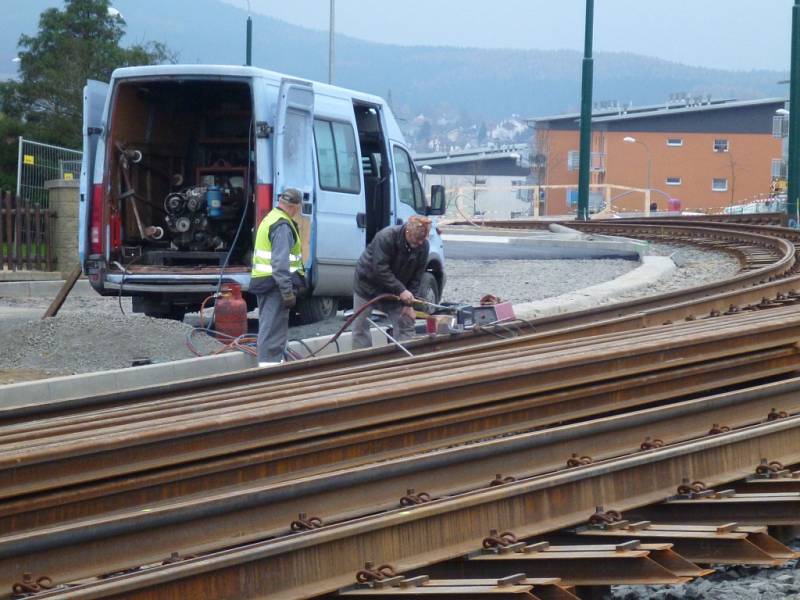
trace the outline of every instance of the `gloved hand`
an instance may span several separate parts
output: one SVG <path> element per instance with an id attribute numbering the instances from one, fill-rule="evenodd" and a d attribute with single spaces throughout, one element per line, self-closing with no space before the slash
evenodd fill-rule
<path id="1" fill-rule="evenodd" d="M 408 290 L 404 290 L 399 296 L 399 298 L 402 303 L 410 306 L 414 300 L 414 295 Z"/>
<path id="2" fill-rule="evenodd" d="M 296 297 L 294 294 L 291 294 L 283 296 L 283 304 L 284 308 L 291 309 L 296 305 Z"/>

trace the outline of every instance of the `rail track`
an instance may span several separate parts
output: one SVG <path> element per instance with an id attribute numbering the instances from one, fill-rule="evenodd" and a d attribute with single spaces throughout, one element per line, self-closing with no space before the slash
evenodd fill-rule
<path id="1" fill-rule="evenodd" d="M 647 507 L 672 496 L 684 477 L 714 485 L 743 479 L 765 458 L 787 464 L 800 462 L 797 401 L 800 321 L 796 231 L 760 224 L 658 221 L 580 224 L 588 231 L 704 245 L 736 254 L 743 268 L 735 278 L 687 291 L 515 325 L 516 337 L 504 339 L 507 329 L 413 343 L 415 358 L 397 358 L 384 351 L 300 362 L 267 374 L 249 371 L 220 378 L 147 388 L 124 397 L 95 396 L 69 403 L 0 410 L 0 594 L 42 573 L 58 584 L 88 579 L 80 585 L 36 593 L 43 598 L 207 598 L 310 597 L 347 587 L 365 560 L 391 563 L 407 577 L 341 592 L 345 595 L 393 595 L 401 588 L 466 596 L 491 592 L 496 585 L 474 574 L 503 579 L 538 550 L 502 560 L 488 560 L 528 546 L 519 542 L 474 555 L 491 529 L 512 530 L 520 540 L 581 524 L 597 504 L 646 511 Z M 612 546 L 658 580 L 703 575 L 699 567 L 680 567 L 662 540 L 682 538 L 673 524 L 638 537 L 661 541 L 618 550 L 628 537 L 618 526 Z M 576 550 L 546 550 L 505 591 L 568 598 L 566 586 L 606 585 L 590 578 L 570 580 L 554 564 Z M 775 564 L 794 555 L 741 524 L 731 539 L 761 540 L 762 559 Z M 597 533 L 572 532 L 560 547 L 573 548 Z M 779 493 L 792 508 L 800 488 L 790 480 Z M 760 490 L 756 501 L 774 508 L 779 500 Z M 133 568 L 133 572 L 97 580 L 96 576 Z M 753 526 L 773 523 L 761 511 Z M 795 524 L 793 513 L 784 511 L 782 524 Z M 592 552 L 608 552 L 609 545 L 594 544 Z M 667 572 L 651 570 L 656 558 Z"/>

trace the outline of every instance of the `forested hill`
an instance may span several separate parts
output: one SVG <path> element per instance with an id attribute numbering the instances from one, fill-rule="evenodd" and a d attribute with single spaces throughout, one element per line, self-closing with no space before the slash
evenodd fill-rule
<path id="1" fill-rule="evenodd" d="M 469 49 L 470 39 L 464 38 L 464 48 L 438 47 L 407 47 L 379 44 L 342 36 L 337 39 L 336 83 L 385 96 L 391 91 L 393 104 L 401 115 L 456 113 L 476 121 L 499 119 L 515 113 L 523 117 L 554 114 L 578 109 L 579 104 L 581 55 L 575 51 Z M 664 102 L 671 93 L 682 92 L 740 99 L 787 95 L 787 86 L 776 83 L 788 74 L 775 71 L 726 71 L 693 67 L 632 54 L 597 52 L 595 58 L 594 99 L 638 104 Z M 244 61 L 245 12 L 218 0 L 114 0 L 128 24 L 128 42 L 155 40 L 165 42 L 185 62 L 240 64 Z M 299 76 L 323 80 L 327 78 L 327 33 L 298 27 L 266 16 L 254 15 L 254 64 Z M 34 33 L 39 13 L 48 6 L 62 6 L 57 0 L 14 0 L 15 9 L 4 14 L 0 50 L 0 76 L 13 71 L 12 60 L 19 33 Z M 397 26 L 413 27 L 413 22 Z"/>

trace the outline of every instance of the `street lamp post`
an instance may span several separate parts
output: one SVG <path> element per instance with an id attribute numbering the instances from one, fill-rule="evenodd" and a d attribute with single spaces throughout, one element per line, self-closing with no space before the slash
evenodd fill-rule
<path id="1" fill-rule="evenodd" d="M 647 158 L 647 174 L 645 198 L 645 214 L 649 215 L 650 211 L 651 191 L 652 156 L 648 146 L 642 141 L 630 136 L 627 136 L 622 139 L 625 143 L 642 145 L 645 149 Z"/>
<path id="2" fill-rule="evenodd" d="M 800 185 L 800 119 L 789 118 L 789 122 L 787 196 L 787 210 L 790 226 L 796 228 L 800 219 L 800 204 L 798 196 Z M 792 11 L 791 49 L 790 76 L 790 92 L 789 103 L 790 109 L 796 112 L 795 107 L 800 106 L 800 0 L 795 0 Z"/>
<path id="3" fill-rule="evenodd" d="M 330 13 L 329 36 L 329 59 L 328 82 L 331 86 L 334 82 L 335 60 L 335 0 L 330 0 Z"/>

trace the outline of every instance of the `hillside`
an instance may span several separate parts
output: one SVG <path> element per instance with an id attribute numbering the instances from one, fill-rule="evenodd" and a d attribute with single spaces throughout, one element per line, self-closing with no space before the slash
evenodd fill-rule
<path id="1" fill-rule="evenodd" d="M 510 115 L 533 116 L 576 110 L 579 105 L 581 55 L 575 51 L 533 51 L 432 47 L 403 47 L 373 43 L 342 36 L 337 38 L 337 84 L 386 96 L 391 89 L 393 104 L 402 118 L 409 118 L 421 112 L 427 115 L 455 114 L 474 122 L 497 120 Z M 728 71 L 698 68 L 633 54 L 617 53 L 596 53 L 594 99 L 637 104 L 659 102 L 678 91 L 744 99 L 788 94 L 787 86 L 776 84 L 788 74 L 775 71 Z M 243 63 L 246 12 L 217 0 L 114 0 L 114 4 L 128 21 L 128 41 L 161 40 L 179 53 L 180 62 Z M 254 64 L 308 78 L 323 79 L 327 78 L 327 33 L 305 29 L 261 15 L 254 15 Z M 25 0 L 4 16 L 0 50 L 0 77 L 12 70 L 16 41 L 21 32 L 34 33 L 39 12 L 45 7 L 61 4 L 53 0 Z"/>

